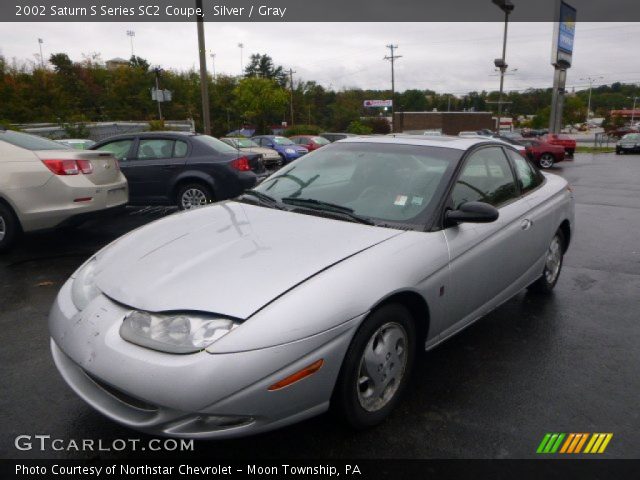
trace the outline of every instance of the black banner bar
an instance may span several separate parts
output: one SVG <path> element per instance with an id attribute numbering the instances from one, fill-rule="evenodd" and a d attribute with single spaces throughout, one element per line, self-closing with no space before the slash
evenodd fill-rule
<path id="1" fill-rule="evenodd" d="M 0 4 L 0 20 L 11 22 L 170 22 L 194 21 L 201 15 L 206 22 L 480 22 L 503 21 L 503 12 L 489 0 L 262 0 L 203 0 L 203 11 L 197 10 L 195 0 L 3 0 Z M 640 21 L 640 6 L 637 0 L 568 0 L 576 10 L 580 22 L 629 22 Z M 515 8 L 509 17 L 512 22 L 534 22 L 555 21 L 557 7 L 556 0 L 512 0 Z"/>

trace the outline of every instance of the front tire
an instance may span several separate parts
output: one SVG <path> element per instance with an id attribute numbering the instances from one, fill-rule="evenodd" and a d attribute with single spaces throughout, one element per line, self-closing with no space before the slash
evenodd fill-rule
<path id="1" fill-rule="evenodd" d="M 20 231 L 18 222 L 13 213 L 6 205 L 0 203 L 0 253 L 9 250 L 15 241 Z"/>
<path id="2" fill-rule="evenodd" d="M 177 198 L 177 204 L 180 210 L 187 210 L 204 206 L 211 203 L 214 198 L 210 188 L 200 183 L 190 183 L 183 185 L 178 189 Z"/>
<path id="3" fill-rule="evenodd" d="M 535 292 L 546 294 L 550 293 L 557 283 L 563 263 L 563 258 L 565 247 L 565 237 L 561 230 L 558 230 L 551 241 L 546 254 L 545 265 L 542 275 L 534 283 L 529 286 L 529 289 Z"/>
<path id="4" fill-rule="evenodd" d="M 381 423 L 396 406 L 408 382 L 416 351 L 416 332 L 413 318 L 407 309 L 399 304 L 387 304 L 371 313 L 357 331 L 346 354 L 334 392 L 331 406 L 338 411 L 346 422 L 356 429 L 364 429 Z"/>
<path id="5" fill-rule="evenodd" d="M 538 163 L 541 168 L 546 169 L 552 168 L 554 164 L 554 160 L 555 160 L 553 155 L 549 153 L 543 153 L 540 157 Z"/>

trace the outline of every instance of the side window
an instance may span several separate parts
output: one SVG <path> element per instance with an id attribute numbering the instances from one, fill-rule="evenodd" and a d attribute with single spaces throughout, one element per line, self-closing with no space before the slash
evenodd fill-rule
<path id="1" fill-rule="evenodd" d="M 173 149 L 174 140 L 162 139 L 140 139 L 137 158 L 143 160 L 167 158 L 171 158 Z"/>
<path id="2" fill-rule="evenodd" d="M 118 160 L 122 160 L 128 157 L 133 141 L 134 140 L 128 139 L 126 140 L 120 140 L 108 143 L 97 148 L 97 150 L 111 152 Z"/>
<path id="3" fill-rule="evenodd" d="M 174 152 L 173 157 L 180 157 L 178 158 L 184 157 L 187 155 L 188 147 L 187 143 L 183 141 L 177 140 L 175 143 Z"/>
<path id="4" fill-rule="evenodd" d="M 498 147 L 487 147 L 473 153 L 467 160 L 457 180 L 452 193 L 452 202 L 455 209 L 464 203 L 474 201 L 481 201 L 497 207 L 517 197 L 518 193 L 512 171 L 502 149 Z"/>
<path id="5" fill-rule="evenodd" d="M 509 156 L 514 164 L 516 172 L 516 176 L 522 192 L 525 193 L 535 189 L 542 183 L 542 179 L 538 173 L 527 160 L 517 153 L 510 150 L 507 150 Z"/>

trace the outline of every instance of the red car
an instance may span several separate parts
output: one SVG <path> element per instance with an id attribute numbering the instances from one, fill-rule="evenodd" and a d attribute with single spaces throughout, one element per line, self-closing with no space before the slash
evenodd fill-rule
<path id="1" fill-rule="evenodd" d="M 296 136 L 288 137 L 296 144 L 307 148 L 310 152 L 330 143 L 330 141 L 320 136 L 306 135 L 296 135 Z"/>
<path id="2" fill-rule="evenodd" d="M 540 138 L 541 141 L 554 145 L 559 145 L 563 147 L 565 151 L 569 156 L 573 156 L 576 148 L 576 140 L 567 135 L 561 134 L 550 134 L 545 135 Z"/>
<path id="3" fill-rule="evenodd" d="M 537 139 L 523 139 L 518 141 L 525 146 L 527 155 L 529 158 L 542 168 L 546 169 L 551 168 L 553 164 L 565 160 L 565 146 L 551 144 Z"/>

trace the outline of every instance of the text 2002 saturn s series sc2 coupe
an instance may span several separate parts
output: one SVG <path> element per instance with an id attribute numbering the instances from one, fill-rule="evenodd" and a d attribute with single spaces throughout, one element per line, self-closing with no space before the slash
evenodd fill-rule
<path id="1" fill-rule="evenodd" d="M 406 385 L 417 348 L 430 349 L 528 286 L 548 293 L 556 284 L 573 227 L 573 196 L 564 178 L 541 172 L 508 145 L 484 139 L 442 137 L 434 140 L 400 136 L 353 138 L 331 144 L 288 165 L 239 198 L 164 218 L 123 236 L 87 260 L 63 286 L 50 313 L 51 348 L 58 370 L 76 393 L 97 410 L 121 424 L 150 433 L 182 437 L 218 438 L 244 435 L 279 427 L 336 408 L 356 429 L 378 424 L 395 407 Z"/>

